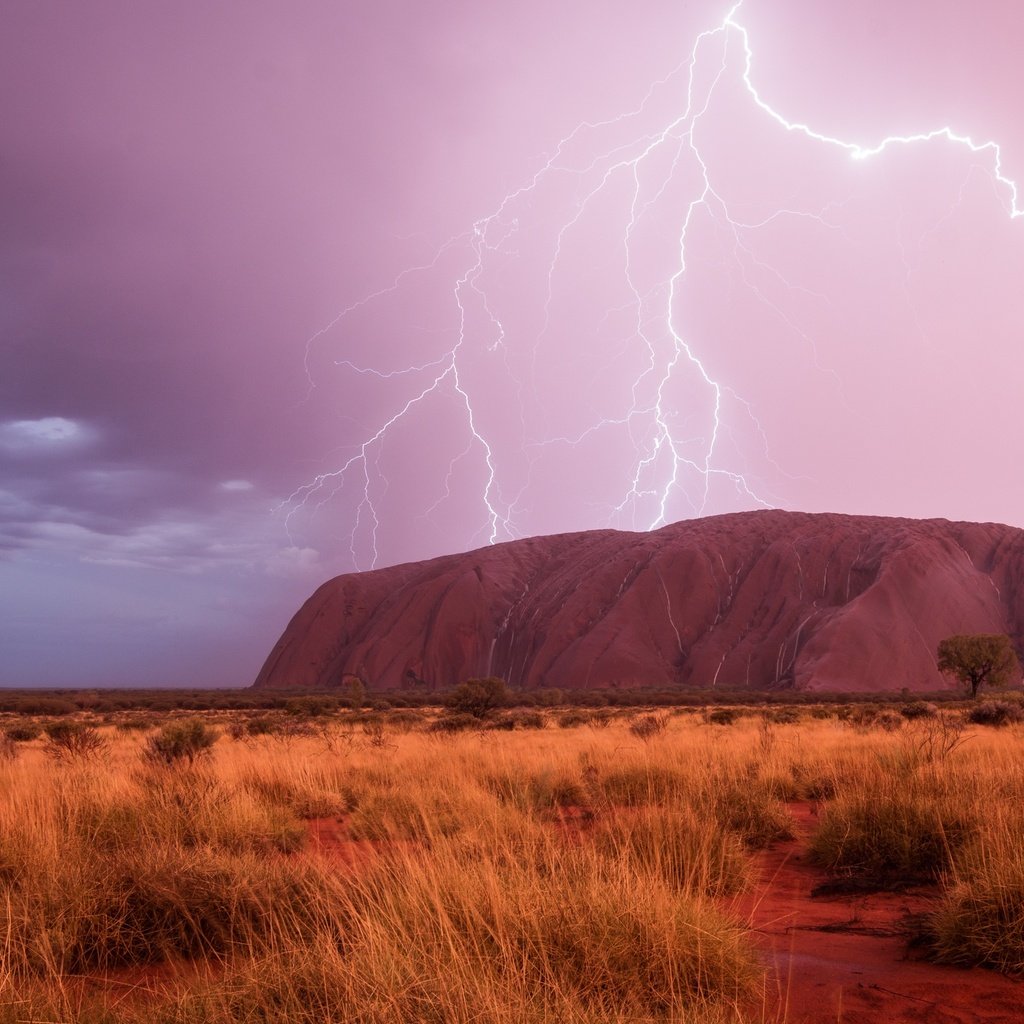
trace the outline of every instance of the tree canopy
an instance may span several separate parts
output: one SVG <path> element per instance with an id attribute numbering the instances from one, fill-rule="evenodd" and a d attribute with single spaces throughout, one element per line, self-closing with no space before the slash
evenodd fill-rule
<path id="1" fill-rule="evenodd" d="M 941 641 L 938 648 L 938 667 L 940 671 L 955 678 L 970 688 L 971 698 L 976 698 L 979 688 L 983 685 L 999 687 L 1009 685 L 1020 672 L 1020 665 L 1010 638 L 1004 634 L 953 635 Z"/>

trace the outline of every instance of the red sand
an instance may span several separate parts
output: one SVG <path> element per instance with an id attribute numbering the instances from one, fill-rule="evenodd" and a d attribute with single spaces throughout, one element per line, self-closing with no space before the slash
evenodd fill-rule
<path id="1" fill-rule="evenodd" d="M 1024 984 L 987 970 L 951 968 L 930 963 L 908 948 L 909 925 L 914 915 L 926 912 L 938 897 L 935 889 L 811 899 L 811 890 L 826 880 L 822 871 L 809 863 L 806 854 L 806 834 L 814 823 L 813 805 L 799 804 L 790 806 L 798 825 L 798 837 L 757 855 L 762 880 L 754 892 L 736 900 L 736 911 L 751 923 L 774 968 L 774 984 L 767 997 L 768 1020 L 799 1024 L 1020 1024 L 1024 1021 Z"/>

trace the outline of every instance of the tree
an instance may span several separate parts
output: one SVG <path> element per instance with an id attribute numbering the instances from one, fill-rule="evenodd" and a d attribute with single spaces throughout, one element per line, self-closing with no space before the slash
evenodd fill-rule
<path id="1" fill-rule="evenodd" d="M 504 705 L 507 701 L 507 693 L 505 681 L 495 676 L 476 679 L 471 679 L 461 684 L 452 691 L 446 703 L 454 711 L 469 714 L 477 718 L 483 718 L 493 709 Z"/>
<path id="2" fill-rule="evenodd" d="M 1009 637 L 1004 634 L 976 634 L 972 635 L 954 635 L 941 641 L 938 648 L 938 669 L 945 674 L 953 676 L 962 683 L 969 686 L 972 699 L 976 699 L 979 688 L 983 685 L 999 687 L 1009 684 L 1020 673 L 1020 665 Z"/>
<path id="3" fill-rule="evenodd" d="M 343 680 L 343 688 L 351 707 L 357 710 L 363 708 L 366 698 L 366 688 L 360 677 L 353 675 L 346 675 Z"/>

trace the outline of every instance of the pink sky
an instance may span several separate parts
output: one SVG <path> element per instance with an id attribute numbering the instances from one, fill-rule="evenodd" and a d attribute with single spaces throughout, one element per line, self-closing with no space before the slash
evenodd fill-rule
<path id="1" fill-rule="evenodd" d="M 786 122 L 859 146 L 942 128 L 1000 148 L 1003 178 L 1024 182 L 1023 74 L 1016 48 L 1024 18 L 1017 4 L 745 2 L 723 28 L 728 6 L 711 3 L 594 4 L 90 3 L 15 1 L 6 8 L 0 62 L 4 117 L 0 305 L 5 370 L 0 380 L 0 684 L 246 684 L 299 602 L 328 576 L 532 534 L 602 527 L 645 530 L 663 521 L 769 505 L 795 509 L 1024 523 L 1024 431 L 1018 426 L 1024 313 L 1024 217 L 1013 219 L 1011 186 L 995 179 L 995 153 L 945 139 L 891 146 L 868 159 L 786 127 L 757 105 L 745 80 L 744 27 L 752 53 L 749 82 Z M 688 62 L 702 32 L 693 69 L 693 107 L 687 117 Z"/>

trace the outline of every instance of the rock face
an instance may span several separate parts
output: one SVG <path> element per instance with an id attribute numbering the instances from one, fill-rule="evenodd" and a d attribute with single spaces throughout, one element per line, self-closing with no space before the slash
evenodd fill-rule
<path id="1" fill-rule="evenodd" d="M 495 675 L 523 688 L 660 687 L 845 691 L 938 690 L 949 685 L 935 668 L 938 641 L 955 633 L 1009 633 L 1019 652 L 1024 648 L 1024 531 L 1002 525 L 763 511 L 684 521 L 647 534 L 599 531 L 520 540 L 467 553 L 336 578 L 320 587 L 297 613 L 272 651 L 254 685 L 266 688 L 331 688 L 356 675 L 374 691 L 419 686 L 442 690 L 474 676 Z"/>

